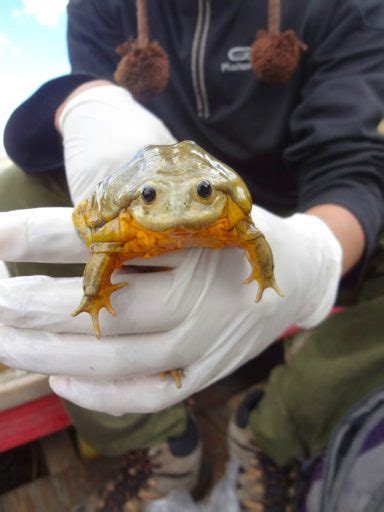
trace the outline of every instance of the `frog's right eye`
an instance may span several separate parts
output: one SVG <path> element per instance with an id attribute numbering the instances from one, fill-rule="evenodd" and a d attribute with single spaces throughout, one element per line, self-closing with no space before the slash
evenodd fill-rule
<path id="1" fill-rule="evenodd" d="M 153 187 L 149 185 L 147 185 L 143 187 L 141 194 L 141 196 L 144 201 L 144 202 L 148 204 L 153 202 L 156 197 L 156 189 Z"/>
<path id="2" fill-rule="evenodd" d="M 197 193 L 200 197 L 204 199 L 208 199 L 211 195 L 212 193 L 212 187 L 209 181 L 205 179 L 204 179 L 197 184 L 196 189 Z"/>

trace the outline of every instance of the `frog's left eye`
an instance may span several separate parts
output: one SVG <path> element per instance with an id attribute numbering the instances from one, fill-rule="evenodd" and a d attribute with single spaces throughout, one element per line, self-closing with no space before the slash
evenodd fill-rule
<path id="1" fill-rule="evenodd" d="M 153 202 L 156 197 L 156 189 L 153 187 L 149 185 L 147 185 L 143 187 L 141 194 L 142 198 L 144 201 L 144 202 L 148 204 Z"/>
<path id="2" fill-rule="evenodd" d="M 212 187 L 209 181 L 204 179 L 197 184 L 196 189 L 198 195 L 202 198 L 206 199 L 210 197 L 212 193 Z"/>

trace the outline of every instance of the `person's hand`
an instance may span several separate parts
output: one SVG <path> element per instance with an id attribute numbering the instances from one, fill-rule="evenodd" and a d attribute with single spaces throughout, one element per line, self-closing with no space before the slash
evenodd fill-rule
<path id="1" fill-rule="evenodd" d="M 115 274 L 115 280 L 128 280 L 128 286 L 112 295 L 112 302 L 118 317 L 112 317 L 103 310 L 100 315 L 102 338 L 99 342 L 94 336 L 90 316 L 83 314 L 76 318 L 69 316 L 82 297 L 82 278 L 55 279 L 39 276 L 11 278 L 0 281 L 0 340 L 0 361 L 10 366 L 51 375 L 50 385 L 57 394 L 83 407 L 113 414 L 133 412 L 148 413 L 162 409 L 182 400 L 228 374 L 258 354 L 292 324 L 310 327 L 320 322 L 328 313 L 333 304 L 340 275 L 341 249 L 333 234 L 321 220 L 310 215 L 298 214 L 284 220 L 256 206 L 251 212 L 254 223 L 265 234 L 274 254 L 276 282 L 285 295 L 283 299 L 272 289 L 267 289 L 259 303 L 255 303 L 257 283 L 243 284 L 251 269 L 243 250 L 232 248 L 215 250 L 194 248 L 147 260 L 132 260 L 129 264 L 169 267 L 167 271 L 126 275 Z M 11 261 L 72 262 L 87 261 L 87 251 L 75 234 L 71 220 L 71 209 L 46 208 L 0 214 L 0 259 Z M 160 381 L 159 372 L 183 368 L 182 388 L 178 390 L 170 377 Z"/>
<path id="2" fill-rule="evenodd" d="M 89 88 L 81 91 L 67 101 L 57 117 L 57 126 L 63 137 L 64 155 L 66 172 L 71 198 L 75 204 L 92 193 L 100 181 L 126 163 L 144 146 L 148 144 L 172 144 L 176 141 L 162 121 L 136 101 L 127 90 L 115 85 L 111 84 Z"/>

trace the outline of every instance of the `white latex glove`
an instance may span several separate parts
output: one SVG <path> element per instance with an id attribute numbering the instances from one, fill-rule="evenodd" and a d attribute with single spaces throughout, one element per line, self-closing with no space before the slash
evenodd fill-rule
<path id="1" fill-rule="evenodd" d="M 93 192 L 99 182 L 127 162 L 144 146 L 148 144 L 172 144 L 176 141 L 162 121 L 136 101 L 128 91 L 118 86 L 111 84 L 92 88 L 81 92 L 67 103 L 60 116 L 58 123 L 63 136 L 65 166 L 70 193 L 74 204 L 87 197 Z"/>
<path id="2" fill-rule="evenodd" d="M 0 361 L 10 366 L 51 375 L 50 384 L 56 393 L 83 407 L 113 414 L 154 412 L 176 403 L 227 375 L 262 351 L 292 324 L 308 327 L 314 326 L 326 317 L 333 304 L 341 270 L 341 247 L 328 227 L 316 217 L 299 213 L 285 220 L 258 207 L 253 207 L 252 217 L 256 226 L 265 234 L 274 254 L 276 281 L 285 295 L 283 299 L 273 290 L 267 288 L 260 303 L 255 303 L 257 283 L 242 284 L 251 271 L 243 250 L 232 248 L 214 250 L 194 248 L 147 260 L 132 260 L 136 264 L 167 266 L 173 270 L 154 273 L 139 273 L 128 276 L 115 273 L 115 280 L 128 280 L 128 286 L 114 293 L 111 300 L 118 317 L 113 317 L 103 310 L 100 316 L 102 338 L 99 342 L 93 335 L 92 321 L 87 313 L 73 319 L 70 315 L 82 298 L 82 280 L 78 278 L 55 279 L 39 276 L 13 278 L 0 281 L 0 323 L 6 324 L 0 328 Z M 0 259 L 19 261 L 79 262 L 87 260 L 87 249 L 75 235 L 71 222 L 71 209 L 46 208 L 0 214 Z M 177 389 L 171 378 L 159 379 L 159 371 L 184 368 L 181 390 Z"/>

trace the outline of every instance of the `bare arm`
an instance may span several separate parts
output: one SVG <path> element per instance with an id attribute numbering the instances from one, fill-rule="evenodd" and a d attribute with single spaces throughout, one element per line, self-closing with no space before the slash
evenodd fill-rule
<path id="1" fill-rule="evenodd" d="M 365 244 L 365 236 L 362 228 L 356 217 L 348 210 L 336 204 L 324 204 L 310 208 L 306 213 L 318 217 L 325 222 L 334 234 L 340 243 L 343 251 L 343 274 L 347 273 L 359 260 L 364 252 Z"/>

